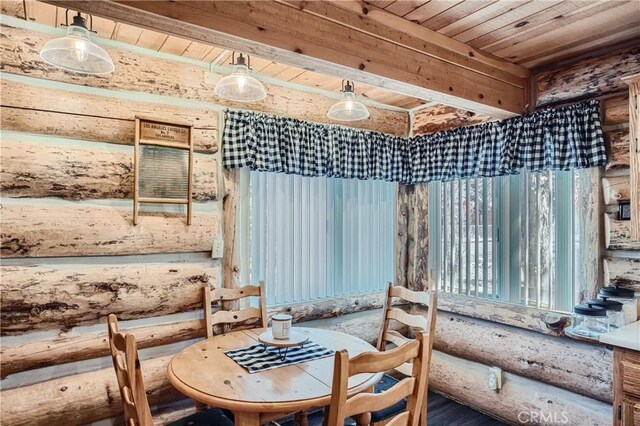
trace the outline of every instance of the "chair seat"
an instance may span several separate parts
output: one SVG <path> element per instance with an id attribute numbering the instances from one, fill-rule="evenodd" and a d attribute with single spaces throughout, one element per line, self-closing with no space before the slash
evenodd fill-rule
<path id="1" fill-rule="evenodd" d="M 379 422 L 394 416 L 406 410 L 407 400 L 405 397 L 403 400 L 399 401 L 393 405 L 371 413 L 371 421 L 374 423 Z M 374 393 L 382 393 L 396 384 L 399 380 L 389 375 L 385 374 L 381 380 L 376 385 L 374 389 Z"/>
<path id="2" fill-rule="evenodd" d="M 224 414 L 222 410 L 214 408 L 215 409 L 208 409 L 191 415 L 170 423 L 168 426 L 234 426 L 234 423 Z"/>

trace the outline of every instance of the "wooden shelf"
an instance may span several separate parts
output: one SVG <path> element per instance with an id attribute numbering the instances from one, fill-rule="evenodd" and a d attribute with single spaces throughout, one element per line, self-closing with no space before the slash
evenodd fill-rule
<path id="1" fill-rule="evenodd" d="M 573 327 L 568 327 L 564 329 L 564 331 L 565 335 L 575 340 L 581 341 L 587 343 L 595 344 L 605 346 L 604 344 L 600 342 L 598 338 L 594 338 L 585 336 L 578 334 L 577 334 L 573 331 Z"/>

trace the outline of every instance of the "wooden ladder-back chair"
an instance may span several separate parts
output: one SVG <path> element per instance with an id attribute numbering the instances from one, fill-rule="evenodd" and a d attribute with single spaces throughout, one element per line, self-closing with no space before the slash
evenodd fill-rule
<path id="1" fill-rule="evenodd" d="M 120 332 L 116 316 L 112 314 L 108 318 L 108 327 L 109 341 L 114 367 L 123 404 L 125 425 L 130 426 L 153 426 L 153 419 L 145 390 L 135 337 L 131 334 L 125 334 Z M 185 417 L 171 423 L 170 426 L 233 426 L 233 422 L 226 417 L 220 409 L 211 409 Z"/>
<path id="2" fill-rule="evenodd" d="M 435 330 L 437 311 L 437 292 L 433 291 L 423 292 L 412 291 L 400 286 L 394 286 L 389 282 L 387 289 L 384 305 L 384 315 L 377 344 L 377 349 L 384 352 L 389 342 L 397 347 L 413 340 L 394 330 L 389 329 L 390 322 L 394 320 L 410 328 L 412 332 L 421 331 L 425 332 L 425 346 L 427 355 L 425 363 L 426 375 L 424 380 L 426 389 L 428 387 L 429 371 L 432 349 L 435 336 Z M 394 298 L 398 298 L 403 301 L 428 307 L 427 315 L 419 314 L 411 314 L 400 308 L 391 306 Z M 412 372 L 412 364 L 406 363 L 392 369 L 406 376 L 410 376 Z M 389 409 L 386 413 L 373 413 L 374 423 L 378 424 L 394 413 Z M 423 425 L 427 423 L 427 403 L 422 404 Z M 398 404 L 397 409 L 401 408 L 402 404 Z"/>
<path id="3" fill-rule="evenodd" d="M 207 335 L 208 338 L 213 336 L 213 327 L 222 324 L 232 325 L 238 323 L 244 322 L 251 319 L 258 319 L 259 323 L 258 328 L 263 327 L 267 327 L 266 298 L 264 282 L 260 282 L 258 286 L 250 285 L 237 288 L 216 288 L 212 290 L 207 286 L 203 287 L 203 306 L 205 314 L 205 320 Z M 219 302 L 221 306 L 223 302 L 232 302 L 239 301 L 249 297 L 258 297 L 259 301 L 259 307 L 247 307 L 237 310 L 222 310 L 212 313 L 212 302 Z"/>
<path id="4" fill-rule="evenodd" d="M 328 417 L 328 426 L 343 426 L 345 421 L 349 417 L 356 418 L 358 425 L 366 425 L 371 423 L 372 418 L 370 413 L 376 412 L 395 405 L 406 398 L 406 403 L 403 409 L 388 420 L 387 426 L 416 426 L 420 425 L 421 408 L 425 401 L 426 384 L 425 379 L 428 372 L 428 338 L 426 332 L 418 332 L 415 339 L 397 348 L 382 352 L 366 352 L 350 359 L 347 350 L 336 351 L 335 358 L 331 400 Z M 400 381 L 382 393 L 361 393 L 351 397 L 348 396 L 348 385 L 349 377 L 362 373 L 372 373 L 385 372 L 412 360 L 412 375 Z"/>

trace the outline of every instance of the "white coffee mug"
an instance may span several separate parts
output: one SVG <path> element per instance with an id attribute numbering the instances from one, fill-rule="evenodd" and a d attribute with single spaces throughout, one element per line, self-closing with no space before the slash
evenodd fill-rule
<path id="1" fill-rule="evenodd" d="M 275 339 L 280 339 L 284 340 L 289 338 L 292 321 L 292 316 L 288 314 L 277 314 L 272 317 L 272 334 Z"/>

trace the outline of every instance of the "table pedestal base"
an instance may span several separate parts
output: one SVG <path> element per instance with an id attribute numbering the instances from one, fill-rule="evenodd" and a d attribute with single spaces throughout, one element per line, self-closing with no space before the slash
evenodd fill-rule
<path id="1" fill-rule="evenodd" d="M 260 426 L 260 417 L 259 413 L 255 412 L 239 412 L 233 411 L 235 421 L 234 419 L 235 426 Z"/>
<path id="2" fill-rule="evenodd" d="M 299 412 L 295 413 L 294 418 L 294 424 L 297 426 L 308 426 L 308 412 L 304 411 L 305 412 Z"/>

